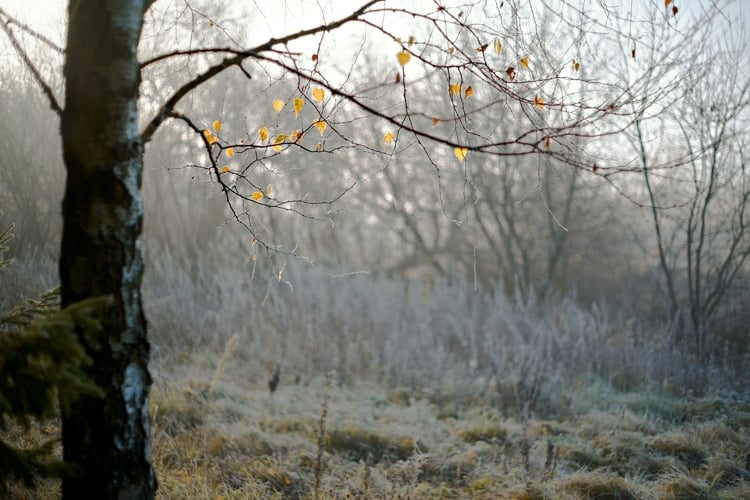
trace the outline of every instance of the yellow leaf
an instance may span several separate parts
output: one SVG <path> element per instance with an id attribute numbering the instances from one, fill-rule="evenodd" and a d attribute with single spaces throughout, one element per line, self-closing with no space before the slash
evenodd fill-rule
<path id="1" fill-rule="evenodd" d="M 672 0 L 664 0 L 664 4 L 666 8 L 667 7 L 672 3 Z"/>
<path id="2" fill-rule="evenodd" d="M 383 142 L 384 144 L 388 144 L 394 141 L 394 137 L 393 133 L 389 131 L 384 135 Z"/>
<path id="3" fill-rule="evenodd" d="M 468 98 L 473 95 L 474 91 L 473 92 L 473 88 L 470 84 L 465 90 L 464 94 L 464 98 Z"/>
<path id="4" fill-rule="evenodd" d="M 204 131 L 203 129 L 203 134 L 206 140 L 209 144 L 213 144 L 219 141 L 217 137 L 213 135 L 211 131 L 207 129 L 205 129 Z"/>
<path id="5" fill-rule="evenodd" d="M 226 165 L 222 167 L 221 172 L 222 174 L 226 173 L 230 171 L 230 168 Z"/>
<path id="6" fill-rule="evenodd" d="M 288 136 L 284 134 L 279 134 L 275 139 L 273 143 L 273 149 L 277 152 L 281 152 L 282 148 L 281 144 L 288 138 Z"/>
<path id="7" fill-rule="evenodd" d="M 411 46 L 414 44 L 415 40 L 414 36 L 410 36 L 407 43 L 410 47 Z"/>
<path id="8" fill-rule="evenodd" d="M 540 109 L 543 109 L 544 107 L 544 100 L 543 98 L 539 96 L 535 96 L 534 104 Z"/>
<path id="9" fill-rule="evenodd" d="M 436 126 L 440 123 L 440 119 L 437 117 L 433 117 L 432 121 L 432 125 L 435 126 Z"/>
<path id="10" fill-rule="evenodd" d="M 550 135 L 546 135 L 544 145 L 545 149 L 550 149 L 551 145 L 550 140 Z"/>
<path id="11" fill-rule="evenodd" d="M 262 142 L 264 142 L 268 139 L 269 135 L 269 131 L 267 127 L 261 127 L 259 130 L 259 135 Z"/>
<path id="12" fill-rule="evenodd" d="M 213 129 L 218 133 L 221 129 L 221 123 L 219 120 L 215 120 L 213 123 Z"/>
<path id="13" fill-rule="evenodd" d="M 230 147 L 225 150 L 227 157 L 231 158 L 235 153 L 234 148 Z"/>
<path id="14" fill-rule="evenodd" d="M 493 43 L 493 45 L 497 54 L 500 54 L 502 50 L 502 44 L 500 40 L 501 39 L 495 39 Z"/>
<path id="15" fill-rule="evenodd" d="M 455 49 L 454 47 L 451 47 L 448 49 L 448 53 L 452 55 L 454 53 Z"/>
<path id="16" fill-rule="evenodd" d="M 399 65 L 402 66 L 406 65 L 410 60 L 411 59 L 411 55 L 407 52 L 405 51 L 401 51 L 396 54 Z"/>
<path id="17" fill-rule="evenodd" d="M 460 82 L 455 84 L 449 85 L 449 95 L 460 95 L 461 91 L 461 86 Z"/>
<path id="18" fill-rule="evenodd" d="M 529 67 L 529 63 L 528 58 L 524 58 L 526 57 L 522 58 L 521 57 L 520 63 L 524 68 L 528 69 Z"/>
<path id="19" fill-rule="evenodd" d="M 258 201 L 264 197 L 263 193 L 260 191 L 255 191 L 252 195 L 252 199 L 257 202 Z"/>
<path id="20" fill-rule="evenodd" d="M 325 95 L 325 90 L 321 88 L 317 87 L 312 89 L 312 94 L 315 99 L 320 103 L 322 103 L 324 99 Z"/>
<path id="21" fill-rule="evenodd" d="M 270 197 L 272 193 L 272 187 L 269 185 L 268 184 L 266 191 L 266 196 L 268 196 Z"/>
<path id="22" fill-rule="evenodd" d="M 281 111 L 285 105 L 284 101 L 283 101 L 279 99 L 275 99 L 272 104 L 273 108 L 277 113 Z"/>
<path id="23" fill-rule="evenodd" d="M 323 120 L 318 119 L 320 120 L 316 120 L 313 124 L 319 131 L 320 135 L 324 135 L 323 134 L 327 126 L 327 123 Z"/>
<path id="24" fill-rule="evenodd" d="M 304 105 L 304 100 L 301 98 L 294 98 L 293 101 L 293 109 L 295 114 L 295 118 L 299 116 L 300 112 Z"/>
<path id="25" fill-rule="evenodd" d="M 301 138 L 303 134 L 303 130 L 295 130 L 289 137 L 291 142 L 293 142 L 298 143 Z"/>
<path id="26" fill-rule="evenodd" d="M 459 161 L 463 161 L 466 156 L 469 150 L 465 147 L 457 147 L 453 150 L 455 155 Z"/>
<path id="27" fill-rule="evenodd" d="M 323 144 L 321 143 L 317 143 L 316 150 L 318 151 L 322 151 L 323 147 Z"/>

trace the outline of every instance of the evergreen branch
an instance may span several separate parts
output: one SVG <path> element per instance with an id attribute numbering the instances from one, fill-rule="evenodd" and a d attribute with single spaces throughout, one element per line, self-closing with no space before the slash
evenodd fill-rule
<path id="1" fill-rule="evenodd" d="M 29 326 L 36 317 L 51 312 L 59 307 L 59 301 L 60 291 L 59 287 L 56 287 L 44 293 L 38 299 L 29 299 L 23 304 L 14 307 L 11 311 L 0 314 L 0 331 L 6 329 L 23 328 Z"/>

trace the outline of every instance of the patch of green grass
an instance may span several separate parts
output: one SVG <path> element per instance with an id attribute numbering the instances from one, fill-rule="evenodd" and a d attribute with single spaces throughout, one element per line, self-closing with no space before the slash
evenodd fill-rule
<path id="1" fill-rule="evenodd" d="M 678 472 L 663 476 L 658 480 L 657 493 L 660 500 L 683 500 L 687 499 L 694 500 L 718 500 L 718 496 L 705 481 Z"/>
<path id="2" fill-rule="evenodd" d="M 579 473 L 572 476 L 563 482 L 562 488 L 567 491 L 575 494 L 582 500 L 638 500 L 641 498 L 637 491 L 625 480 L 619 476 L 595 474 L 581 474 Z"/>
<path id="3" fill-rule="evenodd" d="M 673 456 L 690 469 L 698 468 L 706 463 L 707 452 L 704 449 L 693 442 L 684 433 L 674 433 L 652 439 L 649 445 L 652 449 L 664 455 Z"/>
<path id="4" fill-rule="evenodd" d="M 404 460 L 415 452 L 415 443 L 410 437 L 394 437 L 387 434 L 352 425 L 330 430 L 325 437 L 325 446 L 329 450 L 345 454 L 354 461 L 369 460 L 376 463 L 384 459 Z M 426 450 L 420 443 L 420 449 Z"/>
<path id="5" fill-rule="evenodd" d="M 490 443 L 502 443 L 506 440 L 508 433 L 507 429 L 495 421 L 482 424 L 466 427 L 459 429 L 457 433 L 460 439 L 465 442 L 472 444 L 480 441 L 484 441 Z"/>
<path id="6" fill-rule="evenodd" d="M 611 461 L 600 454 L 594 449 L 590 447 L 577 447 L 569 445 L 559 447 L 559 458 L 570 465 L 576 470 L 581 469 L 592 470 L 609 465 Z"/>

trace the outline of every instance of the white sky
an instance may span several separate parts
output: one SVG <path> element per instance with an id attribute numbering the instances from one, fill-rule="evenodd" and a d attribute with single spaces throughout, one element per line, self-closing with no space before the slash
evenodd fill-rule
<path id="1" fill-rule="evenodd" d="M 218 7 L 235 5 L 246 6 L 256 13 L 252 16 L 252 30 L 265 37 L 270 31 L 275 37 L 320 23 L 322 11 L 327 21 L 346 15 L 366 1 L 364 0 L 217 0 L 211 4 Z M 13 16 L 43 33 L 59 43 L 63 43 L 62 21 L 64 17 L 68 2 L 64 0 L 0 0 L 0 6 Z M 702 12 L 701 3 L 725 5 L 724 10 L 728 18 L 739 26 L 750 27 L 750 0 L 705 0 L 701 1 L 674 0 L 674 4 L 680 8 L 679 16 L 697 16 Z M 421 1 L 432 6 L 432 1 L 424 0 L 388 0 L 384 3 L 390 7 L 405 5 L 412 8 Z M 186 0 L 159 0 L 159 4 L 183 6 Z M 627 2 L 622 3 L 607 0 L 606 4 L 617 10 L 626 7 Z M 445 5 L 467 5 L 460 0 L 442 0 Z M 663 5 L 663 0 L 645 0 L 645 2 Z"/>

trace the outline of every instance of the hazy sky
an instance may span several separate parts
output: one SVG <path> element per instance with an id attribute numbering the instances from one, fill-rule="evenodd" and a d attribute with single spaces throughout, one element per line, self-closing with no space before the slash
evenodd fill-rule
<path id="1" fill-rule="evenodd" d="M 366 0 L 288 0 L 268 2 L 261 2 L 257 0 L 224 0 L 211 3 L 217 6 L 243 6 L 242 10 L 251 10 L 252 30 L 259 36 L 277 36 L 297 30 L 302 26 L 310 26 L 318 24 L 323 18 L 328 21 L 349 13 Z M 13 16 L 39 30 L 62 44 L 64 37 L 61 21 L 67 7 L 67 0 L 0 0 L 0 6 Z M 728 19 L 738 27 L 750 25 L 750 0 L 712 0 L 694 1 L 674 0 L 674 4 L 680 8 L 679 16 L 700 16 L 703 10 L 702 5 L 722 4 Z M 632 2 L 605 2 L 616 11 L 625 7 L 637 9 L 639 5 L 655 4 L 662 8 L 664 0 L 645 0 Z M 414 0 L 386 0 L 385 5 L 391 7 L 406 5 L 413 9 L 418 2 Z M 158 5 L 176 6 L 179 10 L 185 7 L 186 0 L 159 0 Z M 459 0 L 442 0 L 445 5 L 467 5 Z M 433 5 L 432 0 L 420 0 L 429 6 Z M 522 0 L 519 5 L 527 3 Z M 537 10 L 542 2 L 536 5 Z"/>

